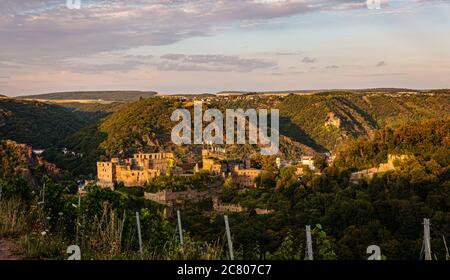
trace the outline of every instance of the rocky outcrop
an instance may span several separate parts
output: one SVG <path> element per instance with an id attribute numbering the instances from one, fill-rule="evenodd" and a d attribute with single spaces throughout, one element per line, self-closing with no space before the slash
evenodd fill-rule
<path id="1" fill-rule="evenodd" d="M 44 160 L 44 158 L 33 153 L 32 147 L 25 144 L 20 144 L 11 140 L 4 140 L 0 142 L 0 177 L 8 178 L 15 177 L 23 177 L 33 185 L 37 185 L 39 177 L 43 175 L 49 175 L 55 177 L 59 176 L 61 172 L 55 165 Z"/>
<path id="2" fill-rule="evenodd" d="M 333 126 L 337 128 L 341 128 L 341 119 L 334 114 L 336 113 L 330 112 L 327 115 L 327 119 L 325 125 L 328 126 Z"/>

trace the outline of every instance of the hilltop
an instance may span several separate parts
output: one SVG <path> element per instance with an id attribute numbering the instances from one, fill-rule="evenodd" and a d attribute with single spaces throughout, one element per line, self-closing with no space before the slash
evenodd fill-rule
<path id="1" fill-rule="evenodd" d="M 61 101 L 82 101 L 86 102 L 93 101 L 123 101 L 121 102 L 130 101 L 135 101 L 141 98 L 147 98 L 155 96 L 157 93 L 153 91 L 81 91 L 77 92 L 60 92 L 44 94 L 36 95 L 19 96 L 18 99 L 46 100 Z"/>

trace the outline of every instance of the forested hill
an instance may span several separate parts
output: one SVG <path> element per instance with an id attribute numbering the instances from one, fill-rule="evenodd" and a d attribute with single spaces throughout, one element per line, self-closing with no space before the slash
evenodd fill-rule
<path id="1" fill-rule="evenodd" d="M 309 154 L 315 151 L 332 151 L 346 139 L 362 136 L 373 136 L 375 130 L 386 127 L 393 127 L 416 120 L 439 117 L 450 115 L 450 93 L 440 92 L 416 93 L 412 92 L 404 93 L 372 93 L 334 92 L 309 95 L 269 96 L 242 96 L 230 98 L 215 97 L 204 103 L 204 108 L 217 108 L 221 110 L 237 108 L 268 108 L 278 108 L 280 112 L 281 148 L 282 156 L 292 159 L 298 159 L 299 154 Z M 70 138 L 68 145 L 78 152 L 97 155 L 101 154 L 91 149 L 99 149 L 105 152 L 108 157 L 113 156 L 128 155 L 133 152 L 168 149 L 180 149 L 171 145 L 170 138 L 171 129 L 176 123 L 169 121 L 174 108 L 185 107 L 192 109 L 192 102 L 171 98 L 157 97 L 142 100 L 121 106 L 118 110 L 105 118 L 95 127 L 90 127 L 77 133 Z M 252 147 L 227 147 L 235 154 L 247 154 L 252 152 Z M 189 158 L 193 147 L 184 147 L 180 156 Z M 85 151 L 88 146 L 90 151 Z"/>
<path id="2" fill-rule="evenodd" d="M 312 139 L 317 145 L 329 150 L 333 150 L 345 139 L 365 135 L 371 136 L 374 130 L 388 126 L 392 127 L 402 124 L 428 118 L 450 116 L 450 92 L 446 91 L 435 91 L 437 92 L 417 93 L 366 93 L 334 92 L 303 96 L 291 95 L 283 99 L 277 106 L 280 110 L 280 114 L 308 136 L 308 140 Z"/>
<path id="3" fill-rule="evenodd" d="M 135 101 L 141 98 L 146 98 L 155 96 L 158 93 L 151 91 L 80 91 L 78 92 L 62 92 L 34 95 L 21 96 L 17 98 L 24 99 L 49 100 L 93 100 L 116 101 Z"/>
<path id="4" fill-rule="evenodd" d="M 22 143 L 32 145 L 34 149 L 63 146 L 86 156 L 82 164 L 79 159 L 73 159 L 73 164 L 91 166 L 103 154 L 109 156 L 126 156 L 133 152 L 144 151 L 171 150 L 184 160 L 192 161 L 192 157 L 198 147 L 175 147 L 170 140 L 171 129 L 176 123 L 170 121 L 171 114 L 177 108 L 185 107 L 192 109 L 192 100 L 185 100 L 172 97 L 153 97 L 132 102 L 113 102 L 109 104 L 86 104 L 90 107 L 64 108 L 60 106 L 41 102 L 4 98 L 0 99 L 0 139 L 9 139 Z M 387 93 L 373 92 L 333 92 L 308 95 L 266 96 L 245 95 L 227 98 L 221 97 L 210 97 L 204 104 L 204 108 L 217 108 L 221 110 L 242 108 L 269 109 L 276 108 L 280 110 L 280 157 L 296 160 L 300 155 L 318 152 L 334 151 L 344 140 L 361 136 L 373 136 L 375 130 L 387 127 L 394 127 L 408 122 L 431 118 L 450 116 L 450 92 L 444 91 Z M 231 156 L 250 155 L 258 147 L 235 145 L 227 148 Z M 49 160 L 59 163 L 55 156 Z"/>
<path id="5" fill-rule="evenodd" d="M 63 144 L 64 139 L 89 124 L 86 114 L 79 113 L 75 113 L 68 109 L 59 106 L 44 103 L 12 99 L 7 98 L 5 99 L 0 99 L 0 140 L 10 139 L 20 143 L 31 145 L 35 149 L 48 147 Z"/>
<path id="6" fill-rule="evenodd" d="M 373 167 L 387 161 L 388 154 L 407 155 L 422 163 L 426 163 L 427 168 L 433 168 L 436 166 L 446 169 L 448 173 L 450 166 L 450 117 L 444 118 L 428 119 L 401 125 L 394 128 L 386 127 L 377 131 L 372 139 L 367 139 L 367 137 L 361 137 L 347 141 L 340 146 L 336 152 L 337 157 L 334 162 L 334 166 L 342 168 L 353 169 L 364 169 Z"/>

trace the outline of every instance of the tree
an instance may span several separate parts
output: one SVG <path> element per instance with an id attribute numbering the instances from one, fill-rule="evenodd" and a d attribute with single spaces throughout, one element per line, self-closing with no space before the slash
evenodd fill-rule
<path id="1" fill-rule="evenodd" d="M 322 171 L 327 167 L 327 161 L 324 155 L 318 153 L 313 156 L 313 160 L 314 166 L 317 170 Z"/>
<path id="2" fill-rule="evenodd" d="M 263 172 L 255 178 L 255 181 L 257 188 L 267 189 L 271 189 L 275 187 L 276 183 L 275 176 L 275 174 L 271 172 L 266 171 L 264 172 Z"/>

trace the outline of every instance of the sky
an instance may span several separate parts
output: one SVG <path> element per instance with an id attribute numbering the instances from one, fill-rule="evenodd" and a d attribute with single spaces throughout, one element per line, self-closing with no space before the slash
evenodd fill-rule
<path id="1" fill-rule="evenodd" d="M 405 88 L 450 88 L 450 0 L 381 0 L 380 9 L 364 0 L 151 0 L 82 0 L 79 9 L 63 0 L 0 0 L 0 93 L 12 96 L 65 91 L 106 90 L 153 90 L 162 93 L 212 93 L 231 90 L 256 91 L 318 89 L 398 87 Z"/>

